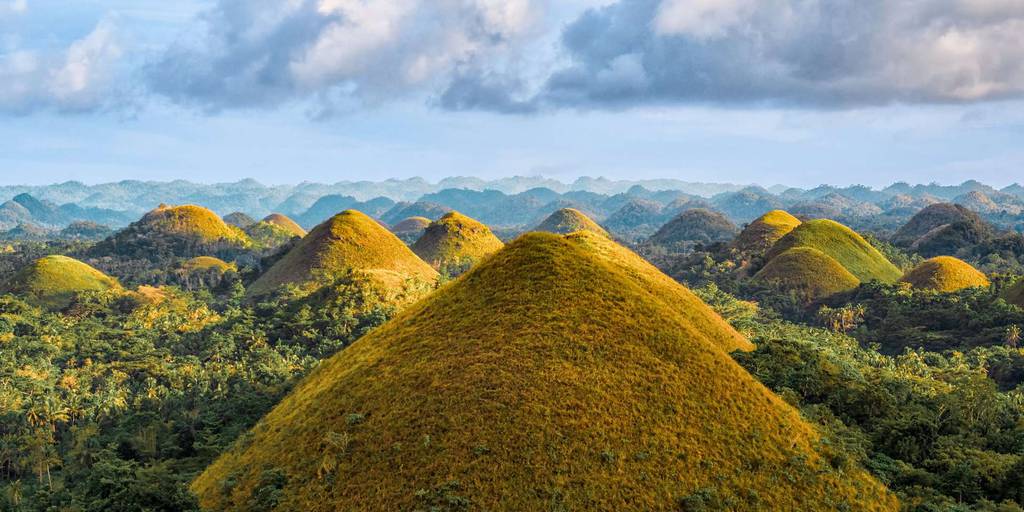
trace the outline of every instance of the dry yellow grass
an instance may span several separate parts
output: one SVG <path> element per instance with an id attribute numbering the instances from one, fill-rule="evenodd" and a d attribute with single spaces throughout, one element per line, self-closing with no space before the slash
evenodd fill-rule
<path id="1" fill-rule="evenodd" d="M 763 215 L 746 226 L 733 242 L 733 246 L 741 251 L 750 252 L 762 252 L 768 250 L 772 245 L 801 224 L 800 220 L 783 210 L 773 210 Z"/>
<path id="2" fill-rule="evenodd" d="M 288 232 L 293 236 L 303 237 L 308 233 L 304 229 L 291 219 L 283 214 L 273 213 L 264 218 L 261 222 L 267 223 L 271 225 L 276 226 Z"/>
<path id="3" fill-rule="evenodd" d="M 409 279 L 431 284 L 438 278 L 437 272 L 417 256 L 392 233 L 368 216 L 355 210 L 346 210 L 316 227 L 279 261 L 249 287 L 249 295 L 261 295 L 269 293 L 287 284 L 301 285 L 350 269 L 364 273 L 388 287 L 398 287 Z"/>
<path id="4" fill-rule="evenodd" d="M 240 441 L 197 478 L 191 487 L 210 511 L 250 511 L 270 494 L 277 510 L 327 511 L 464 510 L 608 510 L 676 511 L 685 497 L 712 494 L 731 502 L 731 510 L 897 510 L 898 504 L 885 488 L 859 468 L 833 469 L 813 428 L 791 407 L 746 373 L 721 348 L 720 336 L 736 336 L 724 322 L 696 322 L 669 299 L 655 298 L 660 281 L 629 264 L 630 256 L 591 237 L 529 233 L 318 367 Z"/>
<path id="5" fill-rule="evenodd" d="M 590 231 L 606 236 L 610 236 L 607 231 L 582 212 L 573 208 L 563 208 L 553 213 L 532 231 L 560 234 L 566 234 L 581 231 Z"/>
<path id="6" fill-rule="evenodd" d="M 501 249 L 504 245 L 491 231 L 486 225 L 453 210 L 428 226 L 423 234 L 412 246 L 413 252 L 436 269 L 448 266 L 471 265 Z"/>
<path id="7" fill-rule="evenodd" d="M 242 230 L 227 224 L 213 212 L 200 206 L 192 205 L 173 206 L 162 205 L 145 215 L 137 224 L 137 231 L 150 236 L 175 236 L 193 239 L 208 243 L 223 242 L 230 243 L 240 246 L 248 246 L 252 243 Z"/>
<path id="8" fill-rule="evenodd" d="M 768 261 L 788 250 L 797 247 L 810 247 L 818 250 L 836 261 L 862 282 L 877 280 L 884 283 L 893 283 L 901 278 L 902 272 L 881 253 L 856 232 L 841 224 L 828 219 L 818 219 L 803 223 L 775 243 L 767 253 Z"/>
<path id="9" fill-rule="evenodd" d="M 221 273 L 229 271 L 237 271 L 237 266 L 233 263 L 228 263 L 216 257 L 204 256 L 200 256 L 187 260 L 181 264 L 181 269 L 186 272 L 207 271 L 215 270 Z"/>
<path id="10" fill-rule="evenodd" d="M 51 255 L 37 260 L 20 271 L 1 287 L 3 292 L 16 295 L 30 303 L 52 309 L 62 309 L 70 304 L 75 295 L 82 292 L 116 290 L 122 288 L 117 280 L 76 259 L 58 255 Z"/>
<path id="11" fill-rule="evenodd" d="M 945 292 L 951 292 L 974 287 L 986 287 L 990 285 L 989 279 L 982 273 L 969 264 L 957 258 L 948 256 L 939 256 L 923 262 L 906 274 L 901 280 L 918 289 Z"/>
<path id="12" fill-rule="evenodd" d="M 819 250 L 811 247 L 794 247 L 773 258 L 753 278 L 786 291 L 795 293 L 806 302 L 812 302 L 845 291 L 851 290 L 860 285 L 860 280 L 832 258 Z"/>

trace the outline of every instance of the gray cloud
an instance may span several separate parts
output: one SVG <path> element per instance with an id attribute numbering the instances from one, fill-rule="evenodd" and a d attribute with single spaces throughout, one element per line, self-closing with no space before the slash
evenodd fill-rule
<path id="1" fill-rule="evenodd" d="M 213 111 L 225 108 L 274 106 L 298 99 L 314 98 L 329 104 L 350 101 L 362 104 L 388 100 L 446 82 L 460 68 L 497 53 L 530 30 L 537 14 L 533 0 L 292 0 L 220 0 L 204 15 L 201 32 L 181 39 L 147 67 L 146 72 L 151 89 L 179 103 L 197 105 Z M 333 105 L 326 105 L 320 112 L 332 112 Z"/>
<path id="2" fill-rule="evenodd" d="M 821 108 L 840 108 L 893 103 L 966 103 L 1024 96 L 1024 3 L 1019 0 L 927 0 L 917 1 L 865 0 L 621 0 L 606 7 L 588 10 L 564 29 L 561 41 L 568 64 L 558 69 L 522 103 L 510 99 L 516 90 L 502 95 L 491 78 L 464 76 L 444 94 L 448 108 L 489 108 L 507 113 L 510 103 L 538 108 L 625 108 L 637 105 L 695 103 L 727 105 L 770 105 Z"/>

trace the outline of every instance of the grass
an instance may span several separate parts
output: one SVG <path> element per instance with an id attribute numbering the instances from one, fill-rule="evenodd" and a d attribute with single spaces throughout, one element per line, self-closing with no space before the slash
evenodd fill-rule
<path id="1" fill-rule="evenodd" d="M 801 224 L 773 245 L 767 255 L 769 261 L 790 249 L 797 247 L 810 247 L 818 250 L 836 261 L 863 283 L 875 280 L 885 283 L 894 283 L 902 277 L 902 272 L 880 252 L 857 233 L 842 224 L 826 219 L 810 220 Z"/>
<path id="2" fill-rule="evenodd" d="M 338 510 L 680 510 L 683 501 L 707 495 L 735 510 L 897 510 L 898 503 L 876 480 L 857 468 L 836 469 L 814 429 L 791 406 L 765 388 L 728 356 L 717 338 L 738 336 L 722 319 L 706 324 L 704 315 L 687 315 L 673 297 L 656 297 L 667 279 L 649 275 L 651 268 L 632 265 L 633 257 L 591 235 L 558 236 L 535 232 L 523 236 L 460 277 L 320 365 L 238 443 L 201 474 L 191 486 L 209 511 L 249 511 L 254 500 L 273 492 L 277 510 L 331 511 Z"/>
<path id="3" fill-rule="evenodd" d="M 277 213 L 273 213 L 264 218 L 261 222 L 275 226 L 284 230 L 296 237 L 303 237 L 307 234 L 306 230 L 301 227 L 294 221 L 285 215 Z"/>
<path id="4" fill-rule="evenodd" d="M 800 220 L 783 210 L 773 210 L 763 215 L 746 226 L 733 242 L 733 246 L 741 251 L 748 252 L 762 252 L 767 250 L 775 243 L 801 224 Z"/>
<path id="5" fill-rule="evenodd" d="M 188 238 L 208 243 L 227 242 L 243 247 L 251 246 L 251 240 L 242 230 L 226 223 L 213 212 L 205 208 L 194 205 L 172 206 L 162 205 L 156 209 L 146 214 L 138 223 L 138 230 L 144 234 L 168 236 L 176 236 Z"/>
<path id="6" fill-rule="evenodd" d="M 453 211 L 446 214 L 428 226 L 422 235 L 412 246 L 413 252 L 436 269 L 467 263 L 471 265 L 501 249 L 505 245 L 491 231 L 487 226 L 467 216 Z"/>
<path id="7" fill-rule="evenodd" d="M 553 213 L 532 231 L 560 234 L 566 234 L 581 231 L 591 231 L 606 236 L 610 236 L 606 230 L 579 210 L 572 208 L 563 208 Z"/>
<path id="8" fill-rule="evenodd" d="M 795 294 L 808 303 L 845 291 L 853 289 L 860 285 L 860 280 L 835 260 L 817 249 L 810 247 L 794 247 L 773 258 L 753 277 L 756 280 Z"/>
<path id="9" fill-rule="evenodd" d="M 432 283 L 438 278 L 437 272 L 412 252 L 402 241 L 372 218 L 356 210 L 346 210 L 316 227 L 280 260 L 252 284 L 248 290 L 250 295 L 264 295 L 289 284 L 302 285 L 351 269 L 365 273 L 376 281 L 390 287 L 401 286 L 407 279 Z"/>
<path id="10" fill-rule="evenodd" d="M 982 273 L 969 264 L 957 258 L 948 256 L 939 256 L 923 262 L 906 274 L 901 281 L 909 284 L 916 289 L 929 290 L 941 292 L 953 292 L 967 288 L 980 287 L 988 287 L 990 283 L 989 279 Z"/>
<path id="11" fill-rule="evenodd" d="M 68 306 L 78 293 L 90 291 L 104 291 L 120 289 L 121 287 L 117 280 L 82 262 L 65 256 L 51 255 L 37 260 L 20 271 L 8 282 L 3 285 L 4 292 L 14 294 L 32 304 L 51 309 L 62 309 Z"/>
<path id="12" fill-rule="evenodd" d="M 215 270 L 222 273 L 229 271 L 237 271 L 237 266 L 233 263 L 228 263 L 216 257 L 205 256 L 201 256 L 187 260 L 181 264 L 181 269 L 187 272 L 206 271 Z"/>

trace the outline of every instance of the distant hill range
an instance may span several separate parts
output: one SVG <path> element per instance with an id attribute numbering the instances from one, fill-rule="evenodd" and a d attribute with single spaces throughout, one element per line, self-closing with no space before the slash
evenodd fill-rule
<path id="1" fill-rule="evenodd" d="M 859 230 L 893 233 L 923 208 L 936 203 L 957 203 L 977 213 L 987 222 L 1001 229 L 1024 227 L 1024 186 L 1014 185 L 999 189 L 971 180 L 958 185 L 916 185 L 897 183 L 885 188 L 820 186 L 812 189 L 789 188 L 779 185 L 768 188 L 721 183 L 698 183 L 675 180 L 612 180 L 601 178 L 580 178 L 570 183 L 539 177 L 515 177 L 489 181 L 475 178 L 453 177 L 433 183 L 419 178 L 381 181 L 346 181 L 333 184 L 306 183 L 268 186 L 252 180 L 220 184 L 199 184 L 186 181 L 158 182 L 129 181 L 92 185 L 74 182 L 42 186 L 0 186 L 0 231 L 8 238 L 36 238 L 82 236 L 79 229 L 61 233 L 67 226 L 88 224 L 93 232 L 123 228 L 159 204 L 199 204 L 224 217 L 260 219 L 275 212 L 289 217 L 308 230 L 346 209 L 358 210 L 391 226 L 410 217 L 423 217 L 433 221 L 454 209 L 491 227 L 501 236 L 534 226 L 556 211 L 570 207 L 584 213 L 620 239 L 630 241 L 647 238 L 680 213 L 699 207 L 718 212 L 740 227 L 771 210 L 784 209 L 803 219 L 831 218 Z"/>

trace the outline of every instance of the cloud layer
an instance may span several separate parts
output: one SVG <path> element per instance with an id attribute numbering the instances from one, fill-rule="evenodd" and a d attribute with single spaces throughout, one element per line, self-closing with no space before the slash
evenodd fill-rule
<path id="1" fill-rule="evenodd" d="M 362 104 L 382 101 L 436 86 L 459 67 L 468 66 L 507 49 L 511 43 L 529 32 L 537 18 L 539 7 L 533 0 L 285 0 L 219 0 L 215 8 L 204 15 L 204 33 L 176 44 L 147 69 L 150 83 L 155 91 L 181 103 L 198 105 L 210 109 L 271 106 L 297 99 L 316 97 L 325 102 L 353 100 Z"/>

